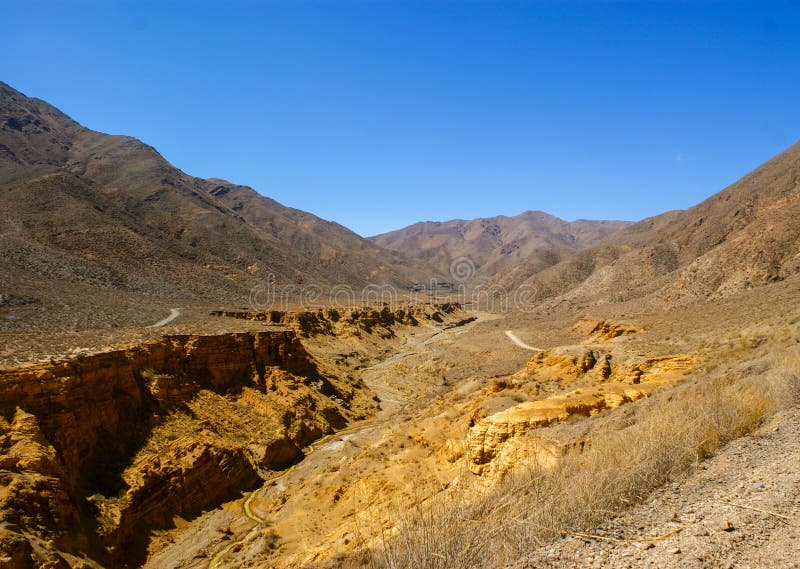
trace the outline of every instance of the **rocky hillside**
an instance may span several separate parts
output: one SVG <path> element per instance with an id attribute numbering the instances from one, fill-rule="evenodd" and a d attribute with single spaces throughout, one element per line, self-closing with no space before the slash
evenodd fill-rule
<path id="1" fill-rule="evenodd" d="M 380 246 L 426 262 L 439 273 L 448 274 L 451 261 L 465 256 L 475 264 L 476 269 L 481 275 L 490 276 L 536 253 L 546 252 L 550 255 L 557 255 L 554 250 L 564 249 L 568 251 L 582 249 L 595 243 L 602 238 L 627 226 L 628 222 L 614 221 L 594 221 L 580 220 L 568 222 L 540 211 L 528 211 L 513 217 L 501 216 L 468 220 L 454 220 L 442 222 L 421 222 L 399 230 L 372 237 L 372 241 Z"/>
<path id="2" fill-rule="evenodd" d="M 27 97 L 0 82 L 0 272 L 4 288 L 20 283 L 42 288 L 78 283 L 162 296 L 242 300 L 255 283 L 272 273 L 278 283 L 331 285 L 381 283 L 403 286 L 428 278 L 397 253 L 387 252 L 339 225 L 284 206 L 244 186 L 192 177 L 169 164 L 155 149 L 131 137 L 109 135 L 86 129 L 47 103 Z"/>
<path id="3" fill-rule="evenodd" d="M 660 305 L 672 306 L 709 298 L 727 297 L 738 291 L 781 280 L 800 271 L 797 243 L 800 236 L 800 144 L 796 144 L 732 185 L 703 202 L 685 211 L 670 212 L 636 223 L 582 251 L 547 258 L 541 255 L 527 259 L 497 279 L 499 284 L 512 288 L 525 284 L 532 286 L 540 300 L 552 298 L 579 304 L 627 300 L 645 297 Z"/>

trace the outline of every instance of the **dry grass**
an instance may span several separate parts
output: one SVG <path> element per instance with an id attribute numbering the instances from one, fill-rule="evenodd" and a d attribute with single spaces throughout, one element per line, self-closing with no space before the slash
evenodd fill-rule
<path id="1" fill-rule="evenodd" d="M 497 567 L 513 562 L 534 547 L 558 538 L 561 531 L 587 531 L 645 498 L 656 488 L 687 473 L 698 463 L 715 453 L 722 445 L 757 428 L 771 414 L 783 405 L 795 405 L 800 399 L 800 351 L 794 350 L 781 357 L 766 372 L 730 374 L 680 386 L 644 401 L 634 418 L 616 430 L 606 430 L 590 437 L 582 452 L 569 453 L 554 468 L 535 468 L 509 478 L 490 491 L 481 491 L 474 483 L 464 482 L 441 492 L 407 511 L 384 512 L 374 518 L 384 520 L 362 530 L 365 547 L 360 554 L 340 562 L 344 567 L 459 569 Z"/>

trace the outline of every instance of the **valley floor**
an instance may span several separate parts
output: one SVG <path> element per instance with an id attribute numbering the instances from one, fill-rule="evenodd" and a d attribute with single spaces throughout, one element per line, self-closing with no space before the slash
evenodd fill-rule
<path id="1" fill-rule="evenodd" d="M 367 463 L 360 455 L 370 448 L 380 448 L 389 434 L 410 415 L 407 408 L 413 408 L 413 398 L 405 395 L 388 381 L 391 370 L 409 358 L 424 356 L 427 350 L 435 345 L 447 342 L 469 331 L 470 326 L 483 320 L 491 320 L 494 316 L 486 314 L 467 324 L 444 329 L 431 326 L 406 337 L 396 353 L 360 371 L 368 387 L 381 399 L 381 410 L 372 418 L 359 422 L 314 444 L 303 460 L 290 469 L 272 477 L 250 495 L 229 503 L 172 532 L 167 532 L 153 544 L 159 550 L 146 564 L 146 569 L 192 569 L 224 567 L 263 566 L 271 551 L 271 545 L 280 535 L 281 555 L 280 566 L 291 566 L 312 555 L 315 548 L 320 554 L 328 552 L 326 547 L 320 547 L 326 536 L 334 535 L 342 520 L 339 512 L 334 512 L 334 501 L 329 509 L 324 504 L 336 490 L 330 479 L 337 478 L 337 473 L 345 473 L 350 481 L 373 474 L 370 470 L 382 461 Z"/>

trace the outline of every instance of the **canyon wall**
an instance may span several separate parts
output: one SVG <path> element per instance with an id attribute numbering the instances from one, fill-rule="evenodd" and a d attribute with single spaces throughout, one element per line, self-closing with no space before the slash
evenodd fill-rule
<path id="1" fill-rule="evenodd" d="M 442 323 L 450 316 L 461 313 L 461 307 L 456 303 L 441 303 L 439 304 L 417 304 L 395 307 L 385 305 L 378 308 L 369 306 L 350 308 L 336 308 L 330 307 L 313 310 L 290 311 L 272 310 L 261 311 L 231 310 L 212 311 L 210 315 L 230 317 L 279 324 L 292 328 L 303 338 L 318 335 L 347 336 L 357 336 L 364 332 L 386 338 L 394 337 L 393 325 L 416 326 L 425 321 Z M 454 322 L 455 326 L 465 322 Z"/>
<path id="2" fill-rule="evenodd" d="M 287 466 L 302 455 L 301 449 L 317 438 L 370 411 L 374 404 L 357 381 L 323 372 L 292 331 L 265 331 L 206 336 L 171 336 L 118 350 L 0 372 L 0 493 L 0 556 L 8 560 L 35 558 L 64 564 L 62 552 L 90 556 L 108 566 L 134 566 L 145 545 L 149 528 L 168 527 L 175 515 L 192 516 L 258 484 L 260 473 Z"/>

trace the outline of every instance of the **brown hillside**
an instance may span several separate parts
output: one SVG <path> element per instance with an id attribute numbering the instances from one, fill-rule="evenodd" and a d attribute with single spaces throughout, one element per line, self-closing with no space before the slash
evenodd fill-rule
<path id="1" fill-rule="evenodd" d="M 446 274 L 452 261 L 465 256 L 473 261 L 481 275 L 491 276 L 537 253 L 547 251 L 550 258 L 557 254 L 555 250 L 574 250 L 584 248 L 629 224 L 621 221 L 596 221 L 580 220 L 568 222 L 540 211 L 528 211 L 513 217 L 501 216 L 468 220 L 454 220 L 442 222 L 421 222 L 399 230 L 372 237 L 372 241 L 381 246 L 427 262 L 438 271 Z"/>
<path id="2" fill-rule="evenodd" d="M 621 301 L 648 296 L 656 303 L 669 305 L 684 304 L 693 300 L 729 296 L 737 291 L 784 279 L 800 270 L 797 245 L 800 234 L 800 144 L 796 144 L 721 192 L 685 211 L 670 212 L 644 220 L 610 236 L 584 251 L 562 255 L 557 263 L 545 263 L 540 256 L 526 260 L 498 279 L 499 283 L 511 288 L 524 284 L 533 285 L 541 299 L 563 295 L 563 299 L 581 303 Z"/>
<path id="3" fill-rule="evenodd" d="M 47 103 L 27 97 L 0 82 L 0 244 L 0 270 L 4 288 L 33 283 L 38 288 L 54 281 L 87 284 L 162 296 L 246 300 L 249 289 L 271 273 L 280 284 L 359 285 L 374 283 L 404 286 L 426 278 L 428 274 L 412 268 L 399 254 L 387 252 L 339 225 L 284 206 L 247 188 L 220 181 L 194 178 L 172 166 L 157 151 L 136 139 L 99 133 L 86 129 Z"/>

